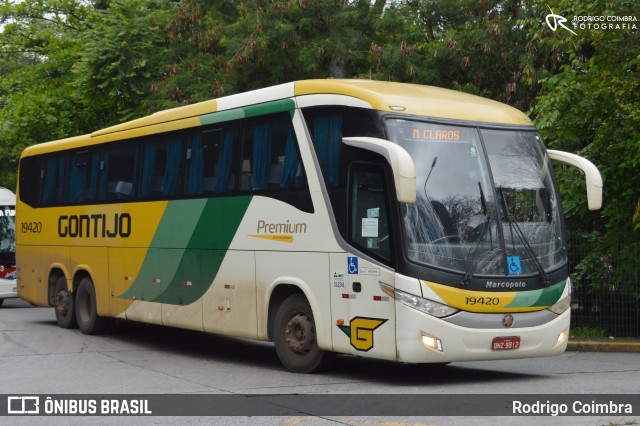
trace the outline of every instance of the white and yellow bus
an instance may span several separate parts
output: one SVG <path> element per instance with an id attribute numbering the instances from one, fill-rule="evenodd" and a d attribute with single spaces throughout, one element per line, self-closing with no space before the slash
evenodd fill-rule
<path id="1" fill-rule="evenodd" d="M 15 236 L 15 207 L 16 199 L 15 194 L 6 188 L 0 187 L 0 307 L 3 303 L 5 298 L 17 298 L 15 250 L 16 245 Z"/>
<path id="2" fill-rule="evenodd" d="M 324 367 L 336 352 L 417 364 L 546 356 L 563 353 L 568 340 L 570 287 L 561 203 L 550 160 L 576 165 L 585 171 L 589 208 L 600 208 L 602 182 L 594 165 L 576 155 L 546 150 L 530 120 L 512 107 L 471 95 L 425 86 L 359 80 L 311 80 L 299 81 L 169 110 L 82 136 L 31 146 L 21 156 L 18 187 L 17 255 L 19 296 L 34 304 L 54 307 L 58 325 L 91 334 L 103 332 L 110 317 L 274 342 L 280 361 L 293 372 L 312 372 Z"/>

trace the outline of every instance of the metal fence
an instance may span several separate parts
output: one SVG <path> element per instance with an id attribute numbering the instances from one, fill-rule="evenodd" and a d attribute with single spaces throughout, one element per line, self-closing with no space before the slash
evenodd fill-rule
<path id="1" fill-rule="evenodd" d="M 569 235 L 569 258 L 573 290 L 571 326 L 573 330 L 581 330 L 587 334 L 592 333 L 591 337 L 640 337 L 640 267 L 637 263 L 640 259 L 640 239 L 636 236 L 631 240 L 624 238 L 619 240 L 617 246 L 605 254 L 600 254 L 596 251 L 597 243 L 594 238 L 582 235 Z"/>

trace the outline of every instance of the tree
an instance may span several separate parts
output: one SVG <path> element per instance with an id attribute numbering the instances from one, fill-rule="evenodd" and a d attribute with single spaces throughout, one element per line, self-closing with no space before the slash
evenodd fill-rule
<path id="1" fill-rule="evenodd" d="M 575 152 L 586 157 L 596 164 L 603 175 L 605 200 L 603 211 L 593 214 L 587 211 L 582 180 L 576 171 L 558 170 L 561 191 L 565 196 L 563 203 L 571 232 L 587 234 L 594 243 L 594 250 L 576 267 L 585 275 L 602 268 L 601 257 L 622 259 L 636 253 L 640 228 L 637 214 L 640 201 L 640 176 L 638 172 L 640 161 L 640 32 L 629 27 L 622 27 L 623 22 L 604 21 L 614 27 L 604 29 L 586 25 L 574 27 L 575 35 L 563 30 L 552 33 L 546 26 L 540 29 L 539 40 L 553 46 L 562 58 L 559 72 L 543 80 L 542 89 L 533 112 L 536 116 L 536 123 L 550 147 Z M 636 1 L 621 0 L 614 2 L 603 1 L 591 2 L 562 1 L 555 5 L 554 13 L 567 17 L 578 16 L 633 16 L 637 9 Z M 630 274 L 637 261 L 614 262 L 615 282 L 597 282 L 597 285 L 616 285 L 622 288 L 634 281 Z"/>
<path id="2" fill-rule="evenodd" d="M 147 101 L 151 88 L 151 84 L 161 77 L 164 66 L 164 56 L 167 50 L 165 40 L 164 27 L 169 16 L 175 13 L 175 4 L 167 0 L 134 1 L 130 0 L 112 0 L 93 12 L 87 21 L 88 29 L 80 35 L 79 57 L 72 69 L 74 74 L 73 84 L 76 98 L 82 102 L 85 109 L 94 111 L 99 120 L 92 125 L 96 127 L 103 127 L 119 121 L 126 121 L 153 112 Z"/>
<path id="3" fill-rule="evenodd" d="M 17 160 L 22 150 L 32 144 L 76 134 L 82 131 L 86 113 L 73 98 L 70 84 L 72 80 L 70 71 L 76 57 L 77 46 L 74 42 L 78 34 L 87 29 L 86 17 L 91 9 L 81 1 L 71 0 L 53 0 L 47 1 L 26 0 L 18 3 L 3 1 L 0 5 L 0 22 L 4 23 L 4 28 L 0 36 L 0 56 L 3 64 L 0 68 L 0 164 L 0 185 L 15 188 Z"/>
<path id="4" fill-rule="evenodd" d="M 332 0 L 310 1 L 301 0 L 277 1 L 249 0 L 241 2 L 216 2 L 209 4 L 192 0 L 183 1 L 173 20 L 169 23 L 167 35 L 170 45 L 167 56 L 171 60 L 164 78 L 157 83 L 157 93 L 161 96 L 173 98 L 176 102 L 190 102 L 304 78 L 349 77 L 357 75 L 370 55 L 370 47 L 375 21 L 383 15 L 384 2 Z"/>

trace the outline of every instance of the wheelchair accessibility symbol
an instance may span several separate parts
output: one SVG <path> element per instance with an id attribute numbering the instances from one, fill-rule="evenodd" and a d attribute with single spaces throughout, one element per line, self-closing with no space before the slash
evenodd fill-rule
<path id="1" fill-rule="evenodd" d="M 519 256 L 509 256 L 507 257 L 508 269 L 508 274 L 511 275 L 518 275 L 522 273 L 522 268 Z"/>
<path id="2" fill-rule="evenodd" d="M 356 257 L 348 257 L 348 274 L 358 274 L 359 269 L 358 266 L 358 258 Z"/>

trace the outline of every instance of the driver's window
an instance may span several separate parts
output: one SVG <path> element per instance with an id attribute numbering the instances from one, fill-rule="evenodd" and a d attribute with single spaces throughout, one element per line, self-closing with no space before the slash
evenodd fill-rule
<path id="1" fill-rule="evenodd" d="M 375 257 L 388 262 L 391 260 L 390 226 L 389 225 L 388 206 L 383 176 L 384 176 L 382 167 L 376 166 L 359 166 L 353 168 L 350 175 L 350 242 L 362 250 L 370 253 Z"/>

